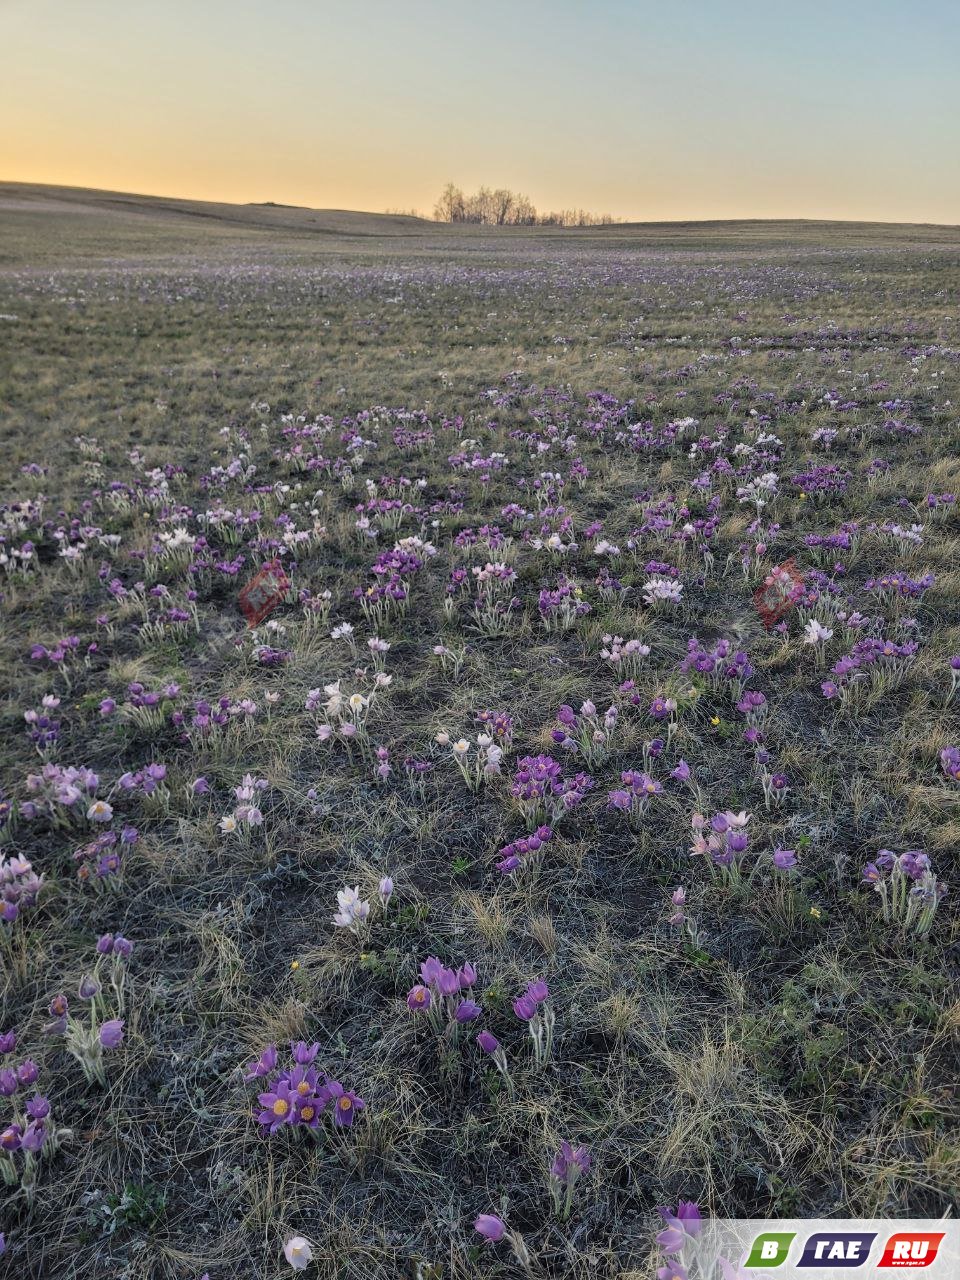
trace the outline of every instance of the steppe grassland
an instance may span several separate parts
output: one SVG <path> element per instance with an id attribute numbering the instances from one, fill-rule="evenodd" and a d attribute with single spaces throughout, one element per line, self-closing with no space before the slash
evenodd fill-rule
<path id="1" fill-rule="evenodd" d="M 250 209 L 227 216 L 59 198 L 49 208 L 28 191 L 0 212 L 0 426 L 7 452 L 3 605 L 5 854 L 28 859 L 44 886 L 6 927 L 3 1025 L 18 1034 L 11 1065 L 33 1059 L 64 1142 L 39 1154 L 31 1202 L 12 1184 L 0 1211 L 12 1276 L 275 1277 L 289 1235 L 309 1236 L 320 1276 L 510 1275 L 519 1267 L 507 1243 L 484 1245 L 472 1221 L 496 1213 L 522 1235 L 536 1275 L 643 1275 L 656 1268 L 656 1206 L 690 1198 L 714 1216 L 938 1216 L 956 1205 L 956 907 L 938 894 L 929 930 L 889 915 L 865 872 L 882 850 L 926 852 L 937 885 L 957 886 L 958 789 L 949 752 L 960 743 L 951 659 L 958 652 L 958 236 L 949 230 L 770 224 L 494 234 L 340 215 L 311 229 L 298 211 Z M 315 1066 L 365 1102 L 351 1126 L 263 1133 L 246 1064 L 289 1040 L 320 1044 Z M 57 993 L 85 1011 L 76 991 L 104 933 L 129 937 L 122 1044 L 104 1053 L 105 1088 L 44 1028 Z M 406 1004 L 426 958 L 476 969 L 477 1020 L 439 1027 Z M 512 872 L 496 868 L 527 833 L 521 760 L 546 755 L 561 765 L 570 806 Z M 475 744 L 487 709 L 512 720 L 511 739 L 472 791 L 440 733 Z M 274 555 L 289 567 L 289 595 L 252 634 L 236 609 L 239 590 Z M 806 590 L 778 627 L 764 628 L 753 597 L 774 565 L 794 560 Z M 539 1065 L 514 1001 L 542 978 L 555 1022 L 551 1060 Z M 548 1172 L 563 1139 L 590 1149 L 568 1218 L 553 1213 Z M 692 817 L 747 813 L 747 850 L 692 853 Z M 43 765 L 93 771 L 97 786 L 75 803 L 36 804 Z M 352 743 L 323 688 L 337 682 L 372 699 Z M 114 874 L 76 852 L 125 828 L 137 831 Z M 247 774 L 256 782 L 260 822 L 221 832 Z M 690 639 L 746 656 L 733 675 L 688 659 Z M 337 928 L 337 891 L 357 885 L 371 915 Z M 650 647 L 626 680 L 606 635 Z M 476 1042 L 482 1028 L 502 1043 L 511 1087 Z M 582 741 L 584 701 L 616 716 Z M 366 593 L 394 573 L 402 584 L 391 604 Z M 486 563 L 505 566 L 503 592 L 482 576 Z M 85 816 L 97 798 L 111 807 L 106 824 Z M 811 618 L 833 635 L 806 644 Z"/>

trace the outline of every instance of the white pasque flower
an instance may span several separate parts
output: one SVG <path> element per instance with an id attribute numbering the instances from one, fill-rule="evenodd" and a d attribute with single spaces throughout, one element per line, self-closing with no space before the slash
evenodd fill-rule
<path id="1" fill-rule="evenodd" d="M 285 1259 L 295 1271 L 305 1271 L 313 1259 L 313 1251 L 310 1242 L 302 1236 L 294 1236 L 285 1242 L 283 1249 Z"/>
<path id="2" fill-rule="evenodd" d="M 353 928 L 367 919 L 370 912 L 370 903 L 359 898 L 359 885 L 352 888 L 346 886 L 337 892 L 338 911 L 333 918 L 333 923 L 340 928 Z"/>
<path id="3" fill-rule="evenodd" d="M 815 618 L 811 618 L 807 623 L 804 629 L 804 641 L 806 644 L 813 645 L 830 640 L 834 634 L 832 629 L 824 626 Z"/>

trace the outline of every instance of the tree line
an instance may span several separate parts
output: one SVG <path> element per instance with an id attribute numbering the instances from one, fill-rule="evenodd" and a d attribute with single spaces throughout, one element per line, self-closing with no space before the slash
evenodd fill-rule
<path id="1" fill-rule="evenodd" d="M 482 187 L 474 194 L 467 195 L 453 183 L 448 183 L 434 207 L 434 219 L 441 222 L 456 223 L 468 223 L 493 226 L 522 225 L 577 227 L 606 225 L 619 221 L 608 214 L 593 214 L 581 209 L 573 209 L 540 213 L 526 196 L 503 188 L 493 189 Z"/>

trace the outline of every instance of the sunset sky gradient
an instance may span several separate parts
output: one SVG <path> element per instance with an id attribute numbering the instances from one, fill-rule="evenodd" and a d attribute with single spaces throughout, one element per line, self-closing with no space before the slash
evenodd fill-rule
<path id="1" fill-rule="evenodd" d="M 802 0 L 543 1 L 539 0 L 269 0 L 0 0 L 0 178 L 239 202 L 260 201 L 356 209 L 416 208 L 428 214 L 443 184 L 506 186 L 526 193 L 541 209 L 577 206 L 634 219 L 807 217 L 960 223 L 960 5 L 953 0 Z"/>

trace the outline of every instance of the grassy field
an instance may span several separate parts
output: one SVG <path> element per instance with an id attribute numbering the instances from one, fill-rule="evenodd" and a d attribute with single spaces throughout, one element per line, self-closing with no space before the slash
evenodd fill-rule
<path id="1" fill-rule="evenodd" d="M 960 822 L 960 381 L 960 228 L 828 223 L 689 223 L 574 230 L 445 228 L 413 218 L 180 201 L 0 183 L 0 433 L 7 458 L 0 516 L 2 713 L 0 1101 L 2 1275 L 33 1280 L 267 1280 L 290 1272 L 282 1247 L 295 1234 L 312 1242 L 312 1275 L 339 1280 L 652 1276 L 661 1264 L 658 1207 L 690 1199 L 714 1217 L 936 1217 L 956 1211 L 960 1178 L 956 892 Z M 289 578 L 277 607 L 251 629 L 238 607 L 242 589 L 272 560 Z M 786 564 L 790 591 L 771 616 L 764 581 Z M 499 1243 L 473 1229 L 481 1213 L 507 1222 Z M 565 1140 L 590 1157 L 553 1165 Z"/>

